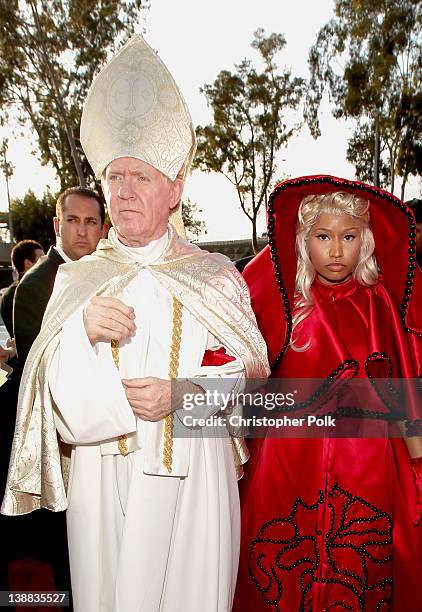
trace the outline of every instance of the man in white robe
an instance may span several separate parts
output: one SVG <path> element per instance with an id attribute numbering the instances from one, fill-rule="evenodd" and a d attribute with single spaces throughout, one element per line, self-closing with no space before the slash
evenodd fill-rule
<path id="1" fill-rule="evenodd" d="M 240 522 L 236 470 L 239 466 L 238 448 L 228 435 L 202 435 L 201 428 L 185 429 L 182 436 L 173 435 L 187 413 L 180 407 L 183 394 L 214 390 L 218 378 L 225 392 L 242 390 L 245 378 L 266 378 L 268 371 L 266 349 L 250 307 L 249 295 L 240 275 L 225 257 L 204 252 L 180 238 L 168 218 L 179 209 L 184 173 L 195 149 L 194 131 L 183 98 L 162 63 L 141 37 L 134 37 L 98 76 L 88 95 L 80 134 L 88 158 L 101 181 L 113 228 L 94 255 L 61 267 L 40 334 L 29 355 L 23 379 L 7 489 L 2 509 L 5 514 L 21 514 L 43 506 L 56 511 L 66 507 L 74 607 L 78 612 L 199 612 L 229 612 L 232 604 L 238 565 Z M 60 465 L 56 431 L 71 450 L 69 481 L 65 492 Z M 189 411 L 194 416 L 209 416 L 220 411 L 219 402 Z M 124 108 L 123 124 L 139 128 L 139 141 L 134 145 L 121 122 Z M 119 105 L 114 86 L 120 97 L 128 95 L 131 103 Z"/>

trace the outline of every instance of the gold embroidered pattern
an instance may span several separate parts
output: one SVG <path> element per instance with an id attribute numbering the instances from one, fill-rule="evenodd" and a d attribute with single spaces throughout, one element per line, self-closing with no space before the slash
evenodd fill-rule
<path id="1" fill-rule="evenodd" d="M 177 378 L 179 366 L 179 360 L 182 324 L 182 304 L 177 298 L 173 297 L 173 305 L 172 338 L 168 376 L 170 380 Z M 173 414 L 172 412 L 164 418 L 164 441 L 163 462 L 169 474 L 172 470 L 173 433 Z"/>
<path id="2" fill-rule="evenodd" d="M 182 311 L 183 307 L 181 303 L 177 298 L 173 297 L 172 312 L 172 336 L 168 376 L 170 380 L 177 378 L 178 374 L 182 326 Z M 173 436 L 173 414 L 171 413 L 164 418 L 164 440 L 163 463 L 169 474 L 172 470 Z M 111 348 L 113 360 L 117 369 L 119 369 L 119 341 L 111 340 Z M 120 453 L 124 456 L 128 455 L 127 436 L 121 434 L 118 438 L 118 446 Z"/>

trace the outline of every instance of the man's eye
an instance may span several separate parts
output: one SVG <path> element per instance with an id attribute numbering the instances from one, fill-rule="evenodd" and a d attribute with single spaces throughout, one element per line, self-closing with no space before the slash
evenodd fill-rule
<path id="1" fill-rule="evenodd" d="M 138 181 L 141 182 L 146 182 L 148 181 L 148 177 L 147 177 L 143 175 L 139 175 L 138 177 Z"/>
<path id="2" fill-rule="evenodd" d="M 110 175 L 109 176 L 109 181 L 111 182 L 115 182 L 119 180 L 121 176 L 112 174 Z"/>

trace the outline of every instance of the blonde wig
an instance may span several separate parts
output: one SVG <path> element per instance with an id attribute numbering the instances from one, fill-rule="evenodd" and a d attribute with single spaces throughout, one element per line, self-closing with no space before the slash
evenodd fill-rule
<path id="1" fill-rule="evenodd" d="M 296 241 L 297 267 L 295 287 L 295 299 L 293 317 L 291 348 L 296 351 L 305 351 L 310 345 L 310 338 L 304 346 L 297 346 L 294 334 L 297 327 L 312 311 L 313 303 L 311 287 L 315 277 L 315 269 L 310 259 L 308 243 L 312 228 L 320 216 L 325 213 L 337 215 L 347 214 L 359 222 L 361 229 L 361 246 L 359 259 L 352 276 L 361 284 L 367 286 L 376 284 L 378 280 L 378 266 L 374 254 L 375 244 L 373 234 L 370 226 L 369 201 L 346 192 L 332 192 L 320 195 L 312 195 L 304 197 L 298 211 L 298 219 L 296 229 Z"/>

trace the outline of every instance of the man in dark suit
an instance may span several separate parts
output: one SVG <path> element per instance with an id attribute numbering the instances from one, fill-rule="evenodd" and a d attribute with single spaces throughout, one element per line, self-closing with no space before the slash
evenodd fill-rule
<path id="1" fill-rule="evenodd" d="M 78 186 L 66 190 L 59 196 L 56 206 L 56 216 L 53 221 L 56 238 L 56 245 L 50 248 L 46 256 L 42 257 L 33 268 L 24 275 L 15 292 L 13 318 L 14 333 L 20 368 L 22 368 L 32 345 L 39 332 L 46 307 L 52 292 L 58 268 L 63 263 L 73 261 L 92 253 L 108 229 L 104 222 L 105 218 L 105 209 L 100 197 L 93 191 Z M 52 513 L 42 509 L 29 517 L 18 517 L 23 520 L 19 526 L 20 540 L 24 544 L 20 554 L 24 557 L 35 557 L 50 564 L 53 572 L 56 591 L 70 591 L 70 577 L 65 516 L 64 512 Z M 45 589 L 47 585 L 40 584 L 39 587 Z"/>
<path id="2" fill-rule="evenodd" d="M 11 262 L 17 278 L 4 292 L 1 299 L 0 306 L 1 317 L 9 335 L 13 338 L 13 301 L 16 288 L 23 276 L 38 260 L 44 253 L 42 246 L 34 240 L 20 240 L 13 248 L 11 254 Z"/>
<path id="3" fill-rule="evenodd" d="M 26 359 L 32 344 L 39 332 L 44 312 L 52 292 L 58 268 L 62 263 L 76 260 L 93 252 L 107 228 L 104 224 L 105 216 L 104 206 L 100 198 L 95 192 L 84 188 L 74 187 L 66 190 L 59 196 L 56 206 L 56 216 L 53 221 L 56 237 L 56 245 L 50 248 L 46 256 L 40 259 L 38 263 L 23 277 L 16 290 L 14 302 L 13 327 L 18 357 L 22 367 Z"/>

